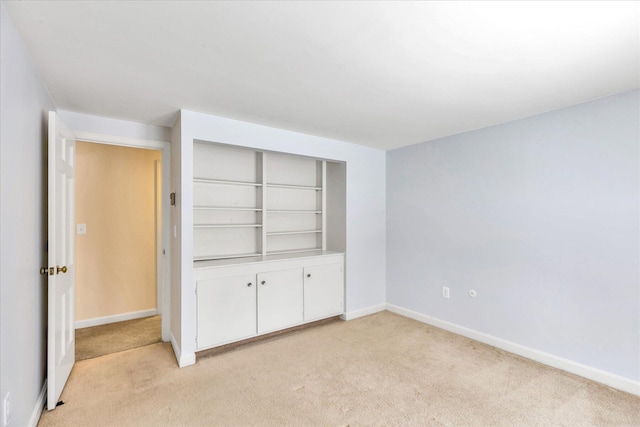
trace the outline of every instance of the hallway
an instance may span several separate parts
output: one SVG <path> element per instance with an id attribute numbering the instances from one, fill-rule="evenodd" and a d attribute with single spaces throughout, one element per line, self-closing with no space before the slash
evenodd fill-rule
<path id="1" fill-rule="evenodd" d="M 91 327 L 79 329 L 75 330 L 76 338 L 76 350 L 75 348 L 76 361 L 80 361 L 149 345 L 161 342 L 161 316 L 154 316 Z"/>

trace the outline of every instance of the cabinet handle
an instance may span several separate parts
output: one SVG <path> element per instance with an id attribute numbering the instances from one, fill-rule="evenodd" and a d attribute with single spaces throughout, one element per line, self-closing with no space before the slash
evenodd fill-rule
<path id="1" fill-rule="evenodd" d="M 250 282 L 246 285 L 249 287 L 253 286 L 252 285 L 252 283 Z"/>
<path id="2" fill-rule="evenodd" d="M 261 284 L 264 285 L 266 284 L 266 281 L 262 281 Z"/>
<path id="3" fill-rule="evenodd" d="M 309 275 L 308 273 L 306 277 L 308 278 L 312 277 L 311 276 L 310 272 Z"/>

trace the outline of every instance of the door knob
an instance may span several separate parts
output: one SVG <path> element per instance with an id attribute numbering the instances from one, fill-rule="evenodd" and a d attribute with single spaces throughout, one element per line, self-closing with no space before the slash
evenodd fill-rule
<path id="1" fill-rule="evenodd" d="M 250 282 L 246 285 L 249 287 L 253 286 L 252 285 L 252 283 Z"/>
<path id="2" fill-rule="evenodd" d="M 42 275 L 46 275 L 48 272 L 48 268 L 46 267 L 42 267 L 40 270 L 40 274 Z"/>
<path id="3" fill-rule="evenodd" d="M 57 266 L 56 269 L 56 274 L 59 274 L 60 272 L 65 273 L 67 272 L 67 267 L 65 266 L 59 267 L 61 266 Z"/>
<path id="4" fill-rule="evenodd" d="M 266 281 L 262 281 L 261 284 L 264 285 L 266 284 Z"/>

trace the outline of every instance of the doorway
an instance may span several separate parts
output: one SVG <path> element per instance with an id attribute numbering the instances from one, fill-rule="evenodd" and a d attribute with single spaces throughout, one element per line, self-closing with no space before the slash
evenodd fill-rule
<path id="1" fill-rule="evenodd" d="M 163 209 L 162 190 L 162 165 L 163 155 L 162 150 L 83 141 L 79 137 L 76 146 L 76 204 L 75 213 L 76 237 L 76 293 L 75 298 L 76 360 L 83 360 L 162 341 L 163 275 L 162 213 Z"/>

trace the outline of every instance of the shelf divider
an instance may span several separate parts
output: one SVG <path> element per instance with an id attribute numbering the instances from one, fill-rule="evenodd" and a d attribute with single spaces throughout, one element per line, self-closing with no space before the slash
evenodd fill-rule
<path id="1" fill-rule="evenodd" d="M 268 250 L 267 255 L 278 255 L 285 254 L 298 253 L 311 252 L 322 251 L 322 249 L 320 248 L 305 248 L 303 249 L 279 250 L 280 251 L 269 251 Z"/>
<path id="2" fill-rule="evenodd" d="M 319 230 L 309 230 L 291 231 L 271 232 L 266 232 L 267 236 L 289 235 L 301 234 L 305 234 L 322 233 L 322 230 L 317 229 Z"/>
<path id="3" fill-rule="evenodd" d="M 278 184 L 266 183 L 267 187 L 274 188 L 290 189 L 307 190 L 321 191 L 322 189 L 321 187 L 311 186 L 298 185 L 282 184 Z"/>
<path id="4" fill-rule="evenodd" d="M 194 178 L 193 181 L 195 183 L 209 184 L 228 185 L 247 186 L 262 187 L 261 183 L 238 181 L 219 180 L 204 178 Z"/>
<path id="5" fill-rule="evenodd" d="M 267 234 L 268 222 L 267 215 L 268 211 L 267 196 L 267 192 L 268 190 L 266 186 L 267 180 L 267 176 L 268 154 L 265 152 L 261 152 L 260 159 L 261 159 L 260 168 L 261 166 L 260 175 L 261 181 L 263 185 L 260 192 L 261 194 L 262 220 L 263 228 L 261 229 L 260 240 L 260 246 L 262 257 L 266 255 L 268 250 L 267 245 Z"/>
<path id="6" fill-rule="evenodd" d="M 260 208 L 238 207 L 224 207 L 204 206 L 194 206 L 193 210 L 204 210 L 227 211 L 249 211 L 260 212 L 263 210 Z"/>
<path id="7" fill-rule="evenodd" d="M 267 213 L 284 214 L 322 214 L 322 211 L 318 210 L 268 210 Z"/>
<path id="8" fill-rule="evenodd" d="M 327 174 L 326 161 L 323 160 L 321 163 L 321 179 L 323 192 L 322 190 L 321 195 L 321 208 L 322 212 L 326 212 L 327 208 Z M 322 232 L 321 237 L 321 247 L 324 252 L 327 246 L 327 220 L 326 215 L 322 215 L 321 220 L 321 228 Z"/>
<path id="9" fill-rule="evenodd" d="M 257 228 L 262 227 L 262 224 L 194 224 L 193 228 Z"/>
<path id="10" fill-rule="evenodd" d="M 240 258 L 249 257 L 262 256 L 262 253 L 248 253 L 244 254 L 230 254 L 218 255 L 202 256 L 198 256 L 194 257 L 194 261 L 198 261 L 217 260 L 221 259 Z"/>

